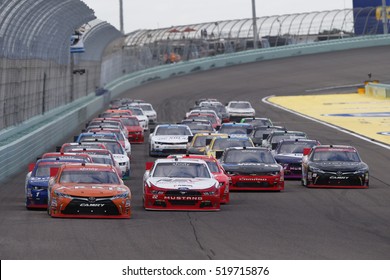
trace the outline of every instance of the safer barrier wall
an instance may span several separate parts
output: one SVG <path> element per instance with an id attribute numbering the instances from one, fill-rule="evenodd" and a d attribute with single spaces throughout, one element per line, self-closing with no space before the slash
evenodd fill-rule
<path id="1" fill-rule="evenodd" d="M 373 97 L 382 98 L 390 98 L 390 85 L 377 83 L 368 83 L 365 87 L 365 95 Z"/>
<path id="2" fill-rule="evenodd" d="M 110 96 L 95 96 L 91 94 L 84 98 L 66 106 L 75 106 L 70 108 L 66 107 L 69 111 L 59 108 L 40 117 L 36 122 L 38 128 L 15 139 L 11 137 L 18 134 L 11 130 L 4 134 L 0 134 L 0 142 L 4 144 L 0 148 L 0 182 L 16 173 L 26 170 L 28 163 L 55 145 L 63 142 L 70 137 L 75 129 L 94 115 L 108 106 Z M 206 58 L 152 68 L 124 76 L 110 83 L 106 87 L 111 93 L 111 97 L 117 96 L 127 90 L 152 81 L 169 78 L 175 76 L 189 74 L 200 71 L 252 62 L 295 56 L 357 48 L 390 45 L 390 35 L 362 37 L 339 41 L 329 41 L 304 45 L 297 45 L 274 48 L 255 50 Z M 18 126 L 18 133 L 29 129 L 29 123 Z M 5 145 L 4 141 L 10 141 Z"/>

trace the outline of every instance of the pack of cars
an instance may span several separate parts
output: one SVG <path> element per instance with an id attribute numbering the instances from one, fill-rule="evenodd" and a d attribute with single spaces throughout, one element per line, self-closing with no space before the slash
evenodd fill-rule
<path id="1" fill-rule="evenodd" d="M 284 126 L 275 126 L 269 118 L 256 116 L 256 112 L 249 101 L 231 101 L 225 107 L 216 99 L 199 99 L 194 107 L 186 113 L 186 118 L 177 123 L 157 124 L 157 115 L 152 105 L 143 100 L 117 99 L 110 104 L 110 108 L 88 123 L 85 130 L 78 135 L 72 143 L 65 143 L 55 152 L 45 153 L 36 163 L 30 164 L 25 186 L 25 200 L 27 209 L 41 208 L 46 209 L 51 217 L 94 218 L 131 218 L 131 192 L 123 180 L 131 177 L 131 143 L 143 143 L 148 132 L 147 149 L 150 157 L 159 157 L 153 161 L 147 162 L 143 176 L 142 191 L 143 206 L 145 210 L 191 211 L 220 211 L 221 205 L 230 203 L 232 191 L 283 191 L 285 187 L 285 180 L 300 180 L 303 186 L 311 188 L 369 188 L 369 168 L 361 159 L 356 149 L 352 146 L 330 145 L 321 145 L 318 140 L 310 139 L 304 131 L 287 130 Z M 143 117 L 137 117 L 140 111 Z"/>

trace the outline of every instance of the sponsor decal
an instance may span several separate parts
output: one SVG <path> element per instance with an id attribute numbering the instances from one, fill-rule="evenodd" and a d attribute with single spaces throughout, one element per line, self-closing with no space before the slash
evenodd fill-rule
<path id="1" fill-rule="evenodd" d="M 82 203 L 81 202 L 80 207 L 104 207 L 105 204 L 97 203 Z"/>
<path id="2" fill-rule="evenodd" d="M 239 181 L 267 181 L 267 179 L 265 178 L 240 178 Z"/>
<path id="3" fill-rule="evenodd" d="M 336 180 L 334 179 L 339 180 L 346 180 L 350 177 L 344 176 L 330 176 L 329 178 L 333 180 Z"/>
<path id="4" fill-rule="evenodd" d="M 202 197 L 198 196 L 190 197 L 192 196 L 187 197 L 173 196 L 165 196 L 165 199 L 170 200 L 175 200 L 192 201 L 201 201 L 202 199 Z"/>
<path id="5" fill-rule="evenodd" d="M 390 131 L 386 131 L 382 132 L 377 132 L 377 134 L 386 136 L 390 136 Z"/>
<path id="6" fill-rule="evenodd" d="M 390 112 L 367 112 L 365 113 L 350 113 L 332 114 L 322 114 L 322 116 L 326 116 L 343 117 L 390 117 Z"/>

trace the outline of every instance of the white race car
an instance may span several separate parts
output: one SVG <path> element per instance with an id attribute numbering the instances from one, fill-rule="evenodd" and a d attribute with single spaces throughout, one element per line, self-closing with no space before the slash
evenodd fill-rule
<path id="1" fill-rule="evenodd" d="M 230 122 L 231 121 L 239 121 L 242 119 L 240 118 L 249 117 L 254 117 L 255 115 L 255 111 L 252 107 L 251 103 L 248 101 L 231 101 L 226 105 L 226 110 L 229 115 Z"/>
<path id="2" fill-rule="evenodd" d="M 133 106 L 137 106 L 140 107 L 148 118 L 150 124 L 151 123 L 156 123 L 157 121 L 157 114 L 152 105 L 152 104 L 144 102 L 136 102 L 129 105 Z"/>
<path id="3" fill-rule="evenodd" d="M 155 129 L 151 129 L 149 139 L 149 155 L 154 156 L 176 154 L 181 154 L 186 153 L 187 146 L 188 142 L 188 137 L 193 135 L 190 129 L 187 125 L 181 124 L 163 124 L 155 126 Z"/>

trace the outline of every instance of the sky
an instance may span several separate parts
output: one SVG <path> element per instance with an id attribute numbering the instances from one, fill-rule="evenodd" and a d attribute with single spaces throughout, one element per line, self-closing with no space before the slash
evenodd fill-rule
<path id="1" fill-rule="evenodd" d="M 252 17 L 252 0 L 198 0 L 194 1 L 182 0 L 123 0 L 124 20 L 124 29 L 125 33 L 140 29 L 153 29 L 164 28 L 179 25 L 185 25 L 226 20 L 243 19 Z M 291 14 L 308 12 L 332 10 L 352 8 L 352 0 L 257 0 L 255 2 L 257 17 Z M 99 19 L 107 22 L 120 30 L 119 9 L 119 0 L 81 0 L 95 12 L 95 16 Z"/>

